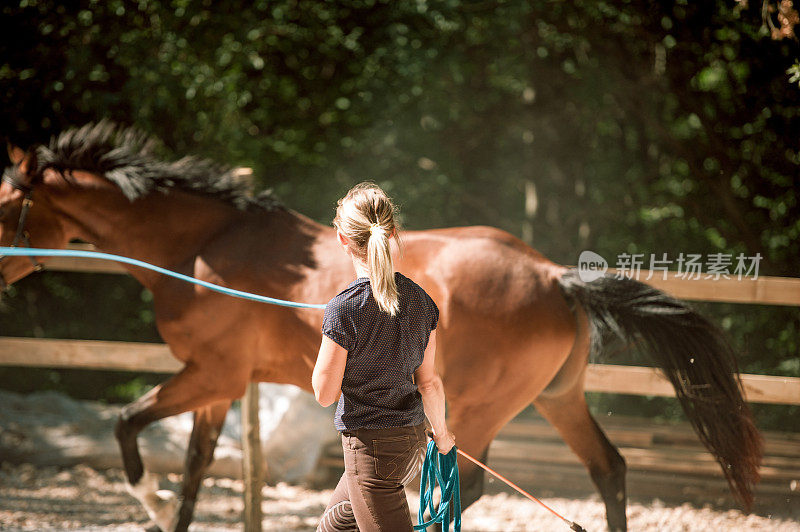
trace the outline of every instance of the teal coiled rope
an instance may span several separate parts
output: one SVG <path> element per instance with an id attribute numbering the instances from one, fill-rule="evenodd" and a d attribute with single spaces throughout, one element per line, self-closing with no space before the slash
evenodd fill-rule
<path id="1" fill-rule="evenodd" d="M 446 454 L 441 454 L 432 439 L 428 444 L 421 475 L 420 490 L 420 505 L 418 515 L 418 525 L 414 525 L 414 530 L 427 530 L 427 527 L 437 522 L 441 524 L 442 532 L 449 532 L 451 512 L 453 516 L 453 532 L 461 532 L 461 514 L 460 483 L 457 462 L 457 450 L 455 446 Z M 441 500 L 438 508 L 436 508 L 433 500 L 434 492 L 437 482 L 441 491 Z M 430 521 L 424 521 L 424 514 L 427 509 L 431 517 Z"/>
<path id="2" fill-rule="evenodd" d="M 207 288 L 231 296 L 275 305 L 298 308 L 325 309 L 325 304 L 316 304 L 293 302 L 250 293 L 225 287 L 204 281 L 135 259 L 107 253 L 84 250 L 27 248 L 13 247 L 0 247 L 0 257 L 7 256 L 25 256 L 74 257 L 91 258 L 114 261 L 129 264 L 147 269 Z"/>

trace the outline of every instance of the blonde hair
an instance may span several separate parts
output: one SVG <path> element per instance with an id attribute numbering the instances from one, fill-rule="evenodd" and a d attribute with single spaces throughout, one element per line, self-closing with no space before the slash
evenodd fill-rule
<path id="1" fill-rule="evenodd" d="M 373 183 L 365 182 L 354 186 L 338 203 L 333 224 L 352 244 L 351 250 L 359 257 L 366 260 L 373 297 L 381 310 L 395 316 L 399 309 L 398 291 L 395 281 L 393 264 L 390 247 L 390 239 L 393 234 L 398 238 L 397 233 L 398 225 L 395 220 L 396 208 L 382 189 Z"/>

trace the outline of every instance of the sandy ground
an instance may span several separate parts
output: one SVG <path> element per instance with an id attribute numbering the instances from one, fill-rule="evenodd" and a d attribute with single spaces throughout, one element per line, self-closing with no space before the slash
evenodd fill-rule
<path id="1" fill-rule="evenodd" d="M 149 524 L 146 515 L 135 500 L 125 492 L 122 470 L 98 471 L 85 466 L 62 468 L 4 464 L 0 469 L 0 530 L 141 530 Z M 736 510 L 715 510 L 708 507 L 697 508 L 690 505 L 668 506 L 656 500 L 647 505 L 631 503 L 628 508 L 630 530 L 685 531 L 800 531 L 800 522 L 785 518 L 744 514 Z M 494 495 L 486 495 L 463 513 L 463 531 L 551 531 L 568 530 L 567 526 L 537 505 L 519 496 L 502 493 Z M 263 490 L 263 530 L 268 531 L 313 531 L 332 490 L 315 490 L 281 483 L 276 486 L 265 486 Z M 191 531 L 223 531 L 242 530 L 241 515 L 243 507 L 241 481 L 223 478 L 207 478 L 204 483 Z M 545 498 L 544 502 L 590 531 L 605 530 L 604 506 L 596 499 L 577 500 L 560 498 Z M 162 488 L 176 489 L 179 476 L 172 474 L 162 480 Z M 415 514 L 418 493 L 409 492 L 409 501 Z"/>

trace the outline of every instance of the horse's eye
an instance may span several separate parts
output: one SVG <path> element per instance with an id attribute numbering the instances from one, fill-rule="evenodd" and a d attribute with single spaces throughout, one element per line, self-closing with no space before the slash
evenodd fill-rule
<path id="1" fill-rule="evenodd" d="M 0 220 L 2 220 L 5 218 L 6 212 L 4 208 L 0 207 Z"/>

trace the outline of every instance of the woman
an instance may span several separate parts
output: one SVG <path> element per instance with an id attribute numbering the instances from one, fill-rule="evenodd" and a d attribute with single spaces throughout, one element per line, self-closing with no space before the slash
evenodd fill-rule
<path id="1" fill-rule="evenodd" d="M 442 382 L 434 367 L 438 308 L 425 291 L 412 281 L 393 269 L 389 240 L 398 237 L 394 206 L 384 192 L 374 184 L 362 183 L 352 189 L 339 201 L 334 222 L 338 240 L 352 260 L 357 278 L 327 304 L 323 321 L 321 346 L 312 377 L 312 385 L 319 404 L 327 406 L 338 400 L 334 424 L 342 435 L 345 469 L 319 525 L 318 531 L 348 530 L 373 531 L 411 531 L 412 523 L 403 485 L 416 474 L 426 443 L 424 417 L 430 421 L 438 450 L 446 454 L 453 448 L 454 440 L 445 423 L 445 400 Z"/>

